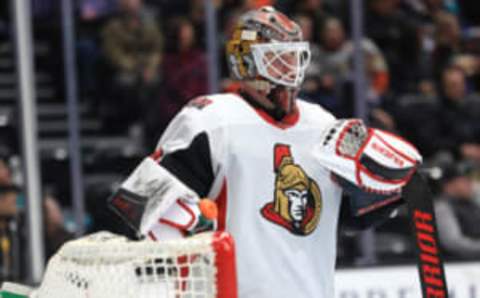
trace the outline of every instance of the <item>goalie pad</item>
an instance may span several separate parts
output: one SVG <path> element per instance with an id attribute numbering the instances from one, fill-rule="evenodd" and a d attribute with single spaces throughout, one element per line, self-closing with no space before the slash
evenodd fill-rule
<path id="1" fill-rule="evenodd" d="M 147 235 L 158 222 L 169 211 L 169 218 L 174 211 L 171 207 L 175 205 L 182 206 L 197 206 L 200 200 L 197 194 L 160 165 L 151 157 L 146 157 L 120 187 L 118 191 L 109 199 L 109 206 L 118 214 L 133 228 L 142 235 Z M 187 213 L 186 208 L 178 208 L 180 213 L 177 224 L 182 227 L 187 223 L 193 220 L 191 214 L 190 209 Z"/>
<path id="2" fill-rule="evenodd" d="M 352 207 L 354 215 L 360 215 L 382 207 L 400 199 L 401 189 L 407 183 L 422 159 L 416 148 L 401 138 L 381 130 L 372 128 L 367 128 L 360 119 L 346 119 L 336 121 L 324 130 L 321 143 L 315 151 L 322 165 L 332 172 L 335 179 L 352 197 Z"/>

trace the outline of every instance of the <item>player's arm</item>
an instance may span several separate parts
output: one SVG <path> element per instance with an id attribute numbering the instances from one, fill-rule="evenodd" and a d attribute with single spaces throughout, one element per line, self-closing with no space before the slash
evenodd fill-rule
<path id="1" fill-rule="evenodd" d="M 163 239 L 187 235 L 213 226 L 210 221 L 204 220 L 212 214 L 205 214 L 205 204 L 199 199 L 207 196 L 214 179 L 214 166 L 211 142 L 214 137 L 207 122 L 199 109 L 192 106 L 187 106 L 173 120 L 162 137 L 154 154 L 145 158 L 124 182 L 116 193 L 110 198 L 110 205 L 118 213 L 140 234 L 155 239 Z"/>
<path id="2" fill-rule="evenodd" d="M 351 205 L 351 201 L 356 199 L 348 196 L 342 200 L 340 212 L 340 218 L 339 222 L 341 227 L 344 232 L 356 232 L 379 226 L 380 226 L 389 220 L 397 215 L 397 208 L 405 203 L 403 199 L 394 202 L 383 207 L 362 215 L 358 216 L 354 215 L 354 209 Z"/>
<path id="3" fill-rule="evenodd" d="M 384 222 L 391 216 L 393 211 L 402 203 L 402 189 L 410 179 L 421 161 L 421 156 L 413 146 L 399 137 L 377 129 L 366 127 L 361 120 L 353 119 L 335 120 L 324 132 L 321 144 L 316 148 L 316 152 L 322 165 L 331 171 L 333 180 L 337 182 L 349 196 L 342 205 L 342 221 L 347 224 L 350 228 L 361 229 Z"/>

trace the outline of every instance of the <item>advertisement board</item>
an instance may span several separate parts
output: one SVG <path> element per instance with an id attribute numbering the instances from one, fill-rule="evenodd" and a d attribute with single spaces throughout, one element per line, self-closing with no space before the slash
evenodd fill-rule
<path id="1" fill-rule="evenodd" d="M 337 270 L 335 278 L 336 280 L 336 298 L 421 298 L 421 292 L 418 275 L 417 268 L 413 266 L 402 266 L 361 269 L 345 269 Z M 466 264 L 447 264 L 446 269 L 447 281 L 450 294 L 450 298 L 480 298 L 480 263 L 470 263 Z"/>

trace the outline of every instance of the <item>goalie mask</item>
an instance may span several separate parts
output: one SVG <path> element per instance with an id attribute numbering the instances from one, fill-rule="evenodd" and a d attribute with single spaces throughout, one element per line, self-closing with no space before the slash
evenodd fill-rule
<path id="1" fill-rule="evenodd" d="M 248 12 L 242 16 L 226 48 L 228 64 L 234 78 L 245 82 L 245 91 L 255 99 L 257 103 L 267 110 L 279 110 L 283 112 L 283 116 L 291 112 L 293 107 L 293 102 L 303 81 L 305 72 L 310 60 L 310 52 L 308 43 L 303 41 L 301 30 L 297 24 L 289 19 L 283 14 L 277 11 L 273 7 L 267 6 L 256 10 Z"/>

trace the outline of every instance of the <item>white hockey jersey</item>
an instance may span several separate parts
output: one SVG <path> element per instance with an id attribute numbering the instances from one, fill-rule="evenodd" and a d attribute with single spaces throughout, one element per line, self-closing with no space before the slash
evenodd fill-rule
<path id="1" fill-rule="evenodd" d="M 297 99 L 297 112 L 289 116 L 281 123 L 276 122 L 264 112 L 255 108 L 237 94 L 217 94 L 195 99 L 182 110 L 170 124 L 156 148 L 164 155 L 159 163 L 200 195 L 216 199 L 219 209 L 219 228 L 232 233 L 236 243 L 239 297 L 244 298 L 288 297 L 305 298 L 333 298 L 333 293 L 337 227 L 341 200 L 341 189 L 331 180 L 329 172 L 322 168 L 312 152 L 314 145 L 319 144 L 321 128 L 336 118 L 318 106 Z"/>

